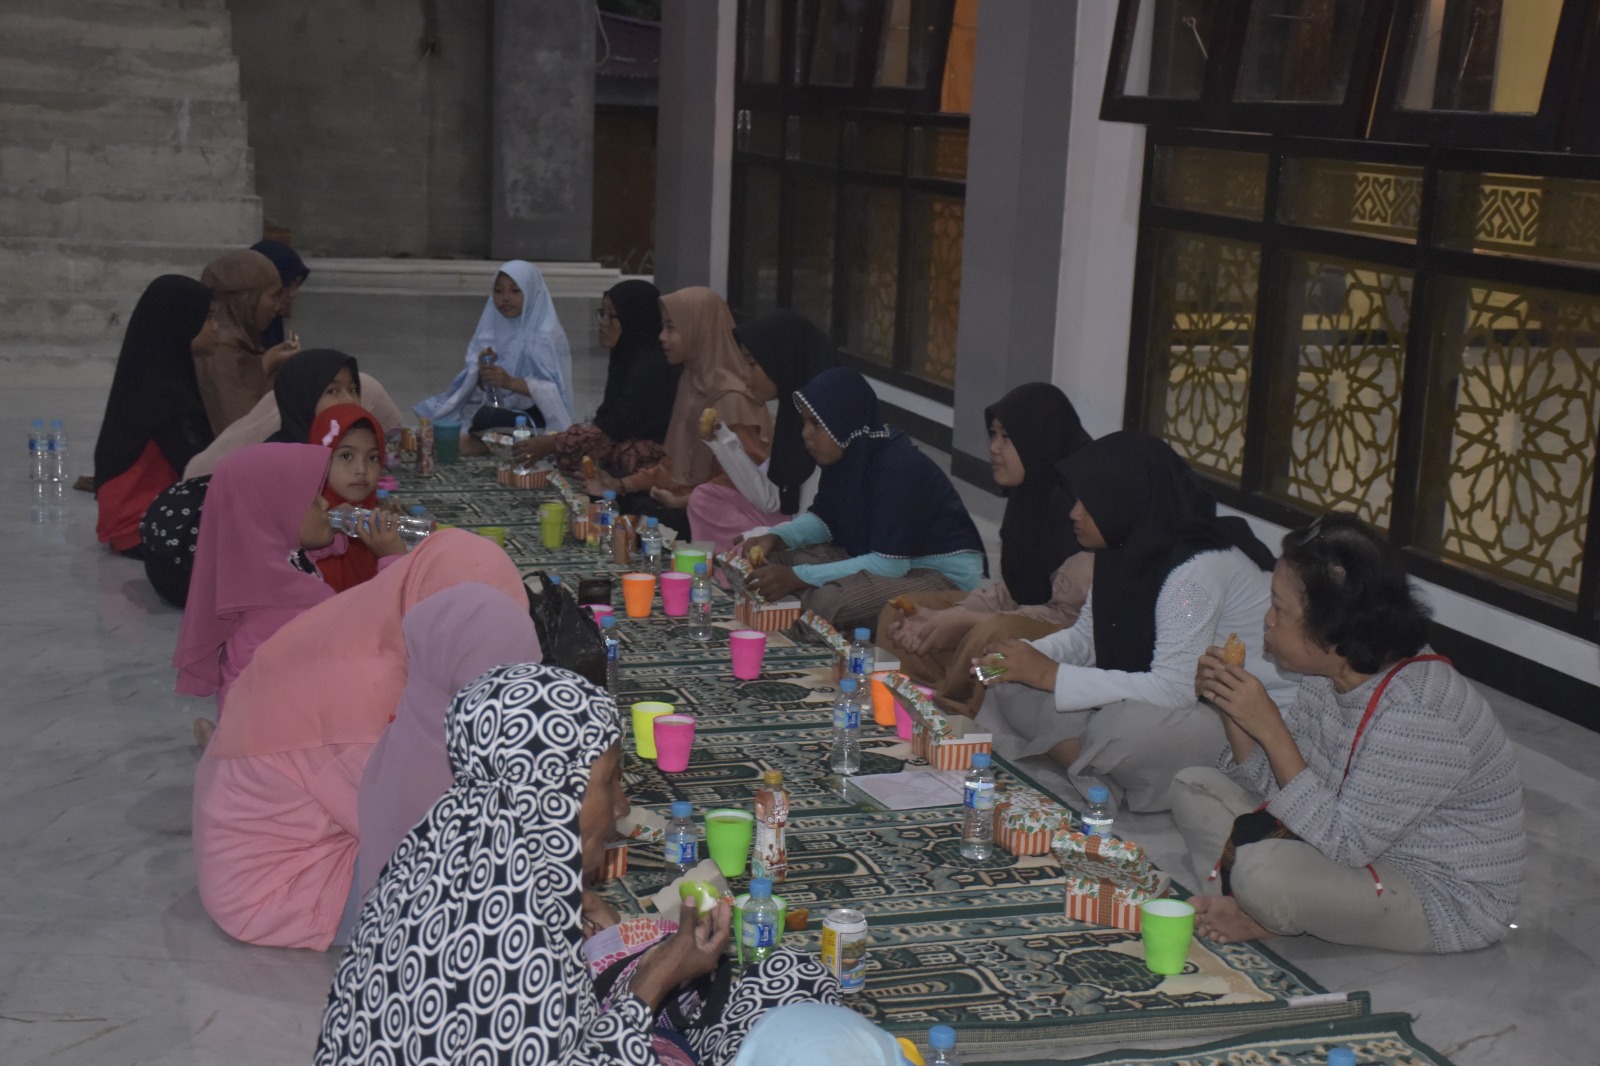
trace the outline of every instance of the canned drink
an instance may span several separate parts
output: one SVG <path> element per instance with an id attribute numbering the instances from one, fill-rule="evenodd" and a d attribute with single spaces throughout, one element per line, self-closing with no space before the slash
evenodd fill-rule
<path id="1" fill-rule="evenodd" d="M 863 913 L 853 909 L 839 908 L 830 911 L 825 917 L 822 929 L 821 954 L 823 965 L 838 978 L 841 992 L 847 994 L 857 993 L 863 990 L 865 981 L 865 964 L 868 945 L 867 921 Z"/>

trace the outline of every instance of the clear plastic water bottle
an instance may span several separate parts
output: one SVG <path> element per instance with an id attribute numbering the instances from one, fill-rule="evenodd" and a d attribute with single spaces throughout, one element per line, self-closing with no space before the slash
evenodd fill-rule
<path id="1" fill-rule="evenodd" d="M 956 1040 L 956 1032 L 952 1027 L 945 1025 L 937 1025 L 930 1028 L 928 1037 L 930 1053 L 927 1066 L 961 1066 L 961 1059 L 955 1050 Z"/>
<path id="2" fill-rule="evenodd" d="M 1107 786 L 1095 785 L 1088 789 L 1088 804 L 1083 815 L 1082 832 L 1087 836 L 1098 835 L 1107 838 L 1111 838 L 1114 817 L 1110 802 L 1110 794 Z"/>
<path id="3" fill-rule="evenodd" d="M 763 876 L 750 879 L 748 898 L 742 909 L 741 935 L 742 957 L 746 965 L 758 964 L 768 958 L 776 948 L 777 940 L 778 912 L 776 904 L 771 898 L 772 882 Z"/>
<path id="4" fill-rule="evenodd" d="M 532 438 L 534 434 L 528 416 L 518 414 L 511 434 L 513 442 L 513 447 Z M 514 475 L 524 475 L 531 472 L 530 463 L 524 458 L 514 452 L 512 457 L 502 463 L 502 468 L 509 468 Z"/>
<path id="5" fill-rule="evenodd" d="M 847 658 L 848 674 L 857 679 L 858 691 L 866 694 L 870 676 L 875 668 L 875 649 L 872 643 L 870 630 L 865 627 L 857 627 L 854 631 L 854 637 L 847 650 Z"/>
<path id="6" fill-rule="evenodd" d="M 46 479 L 45 459 L 47 446 L 47 437 L 44 420 L 36 417 L 31 424 L 29 440 L 29 478 L 31 482 L 38 483 Z"/>
<path id="7" fill-rule="evenodd" d="M 833 729 L 830 756 L 830 768 L 833 773 L 847 776 L 859 773 L 861 768 L 860 728 L 861 708 L 857 693 L 858 687 L 855 677 L 844 677 L 839 684 L 840 692 L 835 702 L 833 713 Z"/>
<path id="8" fill-rule="evenodd" d="M 671 804 L 671 821 L 666 831 L 664 843 L 665 862 L 680 874 L 685 874 L 698 864 L 698 837 L 693 820 L 693 807 L 690 801 L 678 800 Z"/>
<path id="9" fill-rule="evenodd" d="M 68 450 L 68 442 L 63 420 L 54 418 L 50 423 L 50 429 L 47 440 L 47 452 L 45 468 L 45 480 L 64 483 L 69 479 Z"/>
<path id="10" fill-rule="evenodd" d="M 605 490 L 601 501 L 597 509 L 595 519 L 597 526 L 597 549 L 600 560 L 604 562 L 613 562 L 612 528 L 617 515 L 616 494 L 615 490 Z"/>
<path id="11" fill-rule="evenodd" d="M 644 558 L 645 570 L 650 573 L 658 575 L 662 572 L 662 536 L 658 517 L 646 516 L 644 528 L 640 533 L 640 548 Z"/>
<path id="12" fill-rule="evenodd" d="M 486 406 L 494 408 L 499 408 L 503 406 L 500 389 L 494 385 L 485 386 Z M 479 355 L 480 366 L 486 367 L 494 365 L 499 361 L 496 353 L 486 350 Z"/>
<path id="13" fill-rule="evenodd" d="M 712 639 L 713 631 L 711 618 L 712 610 L 712 589 L 706 563 L 696 563 L 691 586 L 689 616 L 689 637 L 694 640 L 705 641 Z"/>
<path id="14" fill-rule="evenodd" d="M 960 850 L 962 857 L 974 860 L 987 860 L 993 855 L 994 805 L 995 778 L 990 767 L 991 758 L 988 753 L 980 752 L 973 754 L 970 768 L 965 778 L 963 796 L 964 818 Z"/>
<path id="15" fill-rule="evenodd" d="M 342 532 L 349 536 L 357 537 L 361 529 L 370 526 L 373 511 L 363 508 L 343 508 L 328 512 L 329 525 L 337 532 Z M 414 514 L 406 516 L 401 516 L 398 521 L 398 532 L 402 541 L 408 549 L 414 547 L 434 531 L 434 522 L 424 514 Z M 414 512 L 423 511 L 419 506 Z"/>
<path id="16" fill-rule="evenodd" d="M 616 630 L 616 619 L 608 614 L 603 617 L 601 625 L 606 664 L 606 687 L 614 696 L 620 692 L 620 638 Z"/>

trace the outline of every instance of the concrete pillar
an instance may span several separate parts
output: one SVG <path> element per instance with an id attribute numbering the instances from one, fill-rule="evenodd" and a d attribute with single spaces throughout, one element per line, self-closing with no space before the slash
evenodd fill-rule
<path id="1" fill-rule="evenodd" d="M 1079 0 L 1009 0 L 1005 5 L 981 7 L 978 25 L 968 166 L 954 408 L 953 471 L 979 485 L 991 486 L 982 411 L 1015 385 L 1052 378 L 1062 260 L 1062 208 L 1067 169 L 1070 115 L 1074 102 L 1073 64 L 1062 60 L 1074 52 Z"/>
<path id="2" fill-rule="evenodd" d="M 595 11 L 590 0 L 494 0 L 492 44 L 492 117 L 490 244 L 492 257 L 553 261 L 587 261 L 591 259 Z"/>
<path id="3" fill-rule="evenodd" d="M 731 171 L 737 0 L 673 0 L 663 5 L 659 89 L 655 231 L 655 279 L 663 293 L 690 285 L 707 285 L 726 295 L 731 199 Z"/>

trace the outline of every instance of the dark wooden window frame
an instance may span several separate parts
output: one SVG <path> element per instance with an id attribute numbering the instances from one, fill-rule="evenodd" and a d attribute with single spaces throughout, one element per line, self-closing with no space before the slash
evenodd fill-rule
<path id="1" fill-rule="evenodd" d="M 778 171 L 780 189 L 777 306 L 790 306 L 793 294 L 794 230 L 806 221 L 797 217 L 795 187 L 802 176 L 831 176 L 835 184 L 834 283 L 832 290 L 832 332 L 846 363 L 872 377 L 944 404 L 953 401 L 953 388 L 913 374 L 907 311 L 911 291 L 905 266 L 913 239 L 910 197 L 919 192 L 965 199 L 965 183 L 913 175 L 910 140 L 913 127 L 969 128 L 969 116 L 939 113 L 946 47 L 935 47 L 925 87 L 917 90 L 873 87 L 883 25 L 890 5 L 884 0 L 863 0 L 866 13 L 852 87 L 808 85 L 810 53 L 819 6 L 788 0 L 781 5 L 783 16 L 779 83 L 747 83 L 744 78 L 744 7 L 741 3 L 737 33 L 734 172 L 732 213 L 736 223 L 744 214 L 745 172 L 750 166 Z M 902 193 L 898 259 L 901 263 L 892 366 L 858 356 L 843 345 L 847 298 L 842 284 L 843 199 L 847 185 L 894 187 Z M 850 122 L 864 118 L 877 118 L 902 124 L 901 166 L 897 174 L 851 166 Z M 793 121 L 826 116 L 839 118 L 839 138 L 831 164 L 802 158 L 792 141 Z M 756 108 L 780 117 L 783 145 L 776 155 L 741 147 L 740 126 Z M 743 250 L 736 239 L 730 247 L 730 301 L 738 318 Z M 936 41 L 948 42 L 956 0 L 941 0 L 936 11 Z"/>
<path id="2" fill-rule="evenodd" d="M 1399 415 L 1390 540 L 1405 553 L 1412 573 L 1441 586 L 1585 639 L 1592 639 L 1600 613 L 1600 551 L 1585 558 L 1575 604 L 1437 556 L 1417 546 L 1417 504 L 1421 487 L 1425 405 L 1435 352 L 1430 330 L 1434 278 L 1446 277 L 1586 293 L 1600 292 L 1600 268 L 1501 254 L 1439 247 L 1435 235 L 1441 173 L 1459 171 L 1593 179 L 1600 173 L 1600 158 L 1442 148 L 1160 129 L 1147 138 L 1124 425 L 1143 429 L 1149 400 L 1146 366 L 1154 301 L 1157 239 L 1163 231 L 1190 232 L 1252 243 L 1261 247 L 1261 267 L 1254 324 L 1242 475 L 1238 487 L 1197 471 L 1219 502 L 1283 526 L 1300 526 L 1316 514 L 1267 495 L 1265 459 L 1272 363 L 1287 341 L 1287 257 L 1304 252 L 1403 268 L 1411 273 L 1413 284 Z M 1418 236 L 1415 242 L 1320 229 L 1277 220 L 1278 189 L 1285 157 L 1327 158 L 1423 167 L 1424 178 Z M 1160 147 L 1184 145 L 1267 152 L 1269 160 L 1266 212 L 1261 220 L 1234 218 L 1153 204 L 1153 162 Z M 1600 463 L 1594 463 L 1585 545 L 1600 546 Z"/>

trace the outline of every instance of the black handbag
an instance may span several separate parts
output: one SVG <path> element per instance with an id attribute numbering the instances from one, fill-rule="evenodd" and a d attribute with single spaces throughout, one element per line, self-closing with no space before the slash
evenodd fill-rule
<path id="1" fill-rule="evenodd" d="M 528 585 L 530 613 L 540 645 L 542 662 L 572 671 L 604 689 L 606 682 L 606 658 L 601 634 L 590 612 L 579 607 L 571 592 L 563 585 L 552 582 L 547 574 L 541 571 L 532 575 L 537 583 Z"/>

